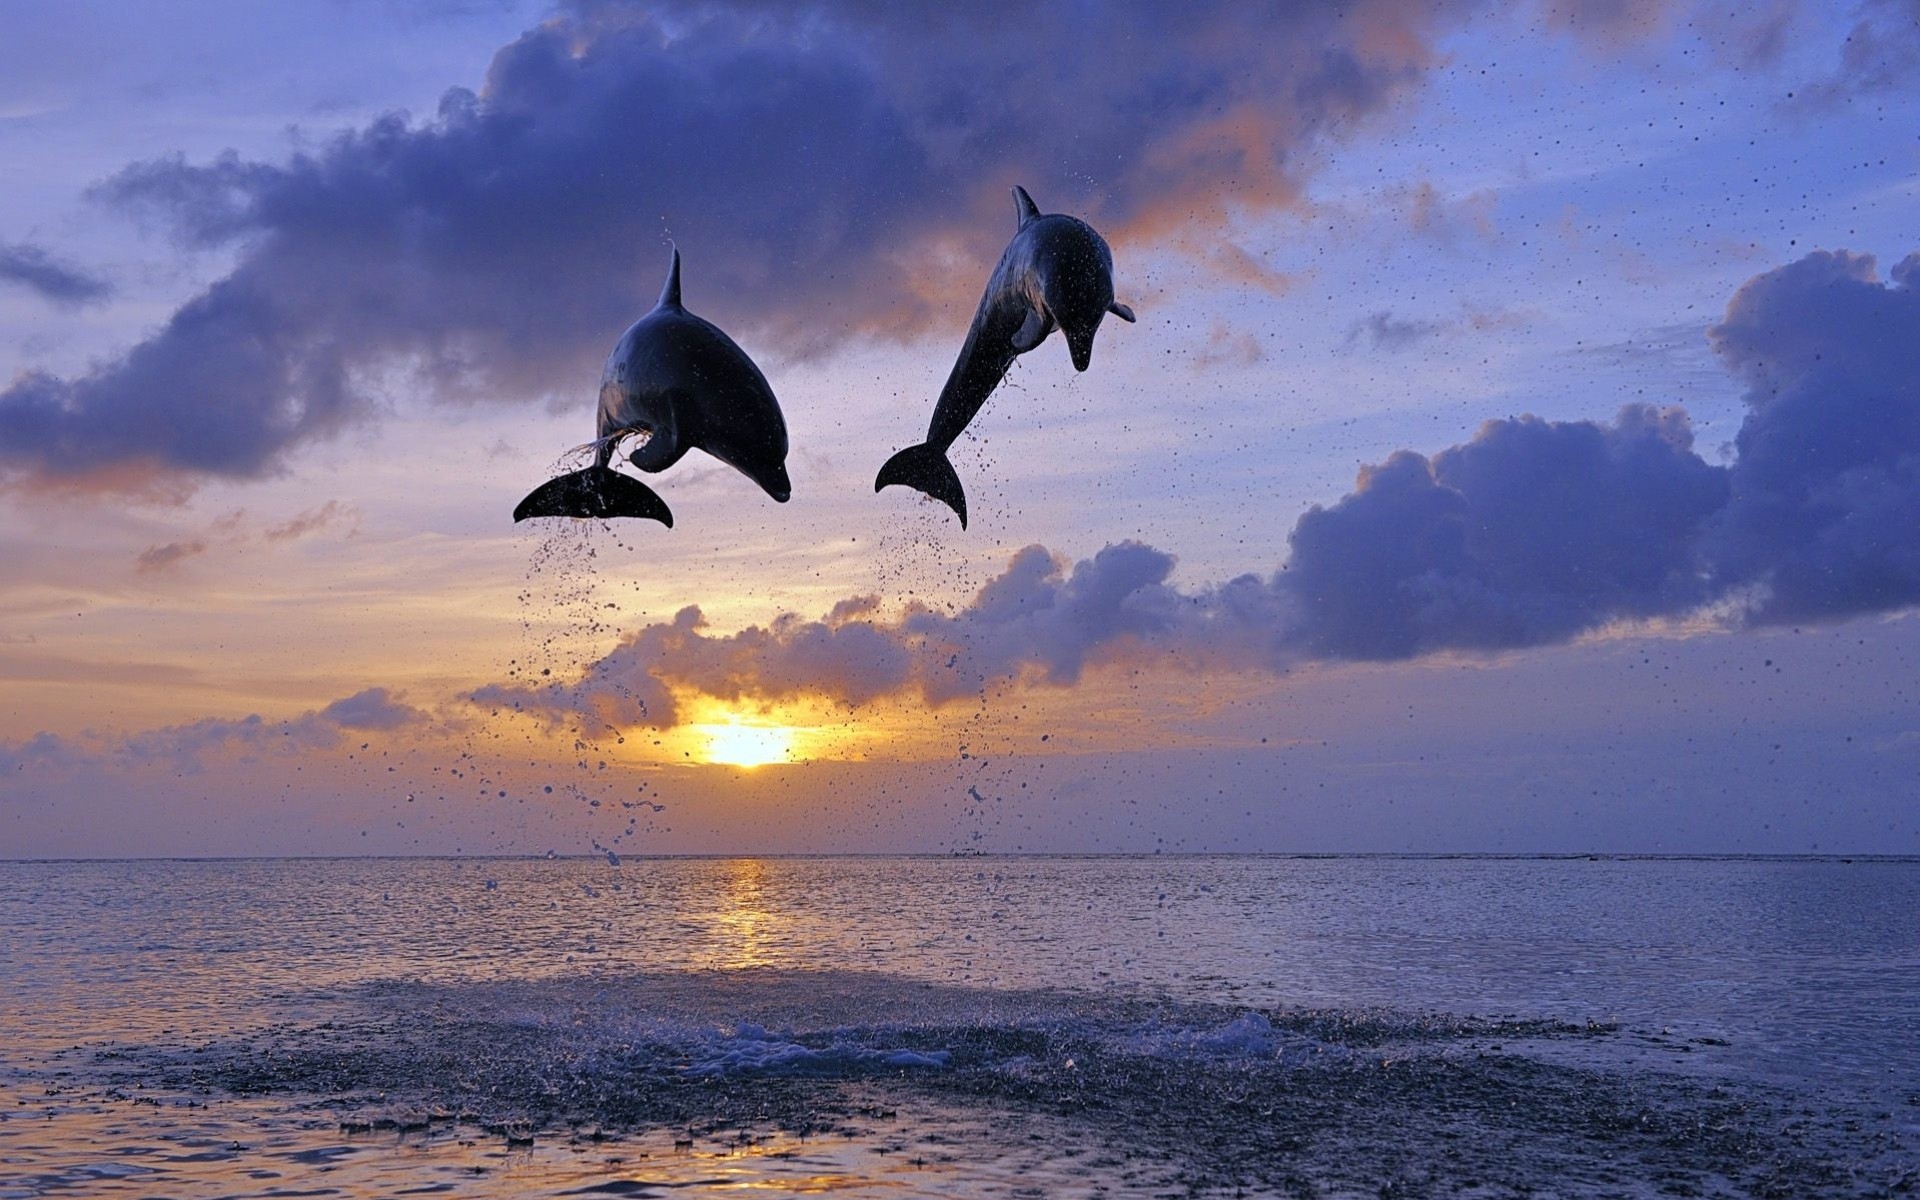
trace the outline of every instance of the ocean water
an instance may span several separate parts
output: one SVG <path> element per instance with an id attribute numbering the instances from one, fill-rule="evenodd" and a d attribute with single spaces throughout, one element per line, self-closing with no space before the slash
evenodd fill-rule
<path id="1" fill-rule="evenodd" d="M 284 860 L 0 863 L 0 1196 L 693 1196 L 743 1192 L 871 1197 L 1901 1195 L 1920 1187 L 1920 860 L 1080 857 L 783 859 Z"/>

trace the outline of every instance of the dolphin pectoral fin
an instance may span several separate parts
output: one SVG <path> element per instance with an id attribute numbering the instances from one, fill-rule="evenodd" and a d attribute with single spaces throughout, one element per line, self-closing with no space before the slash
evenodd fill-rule
<path id="1" fill-rule="evenodd" d="M 677 463 L 685 454 L 689 446 L 679 438 L 676 427 L 664 424 L 651 431 L 646 441 L 628 455 L 628 459 L 636 468 L 649 473 L 658 473 Z"/>
<path id="2" fill-rule="evenodd" d="M 673 525 L 672 515 L 666 503 L 651 489 L 639 481 L 602 466 L 594 466 L 551 479 L 524 498 L 513 512 L 515 522 L 538 517 L 567 517 L 584 519 L 626 517 L 656 520 L 669 527 Z"/>
<path id="3" fill-rule="evenodd" d="M 1017 229 L 1024 229 L 1027 225 L 1041 216 L 1035 203 L 1023 187 L 1016 185 L 1011 190 L 1016 205 Z"/>
<path id="4" fill-rule="evenodd" d="M 876 493 L 888 486 L 899 484 L 909 486 L 947 505 L 955 512 L 963 529 L 967 526 L 967 508 L 963 487 L 950 462 L 942 451 L 929 444 L 921 443 L 896 453 L 882 467 L 874 483 Z"/>
<path id="5" fill-rule="evenodd" d="M 1023 323 L 1013 336 L 1011 342 L 1013 350 L 1019 354 L 1024 354 L 1039 345 L 1051 331 L 1051 324 L 1038 309 L 1030 309 Z"/>
<path id="6" fill-rule="evenodd" d="M 1113 315 L 1129 323 L 1136 323 L 1136 316 L 1132 309 L 1128 306 L 1115 301 L 1109 305 L 1107 311 Z"/>

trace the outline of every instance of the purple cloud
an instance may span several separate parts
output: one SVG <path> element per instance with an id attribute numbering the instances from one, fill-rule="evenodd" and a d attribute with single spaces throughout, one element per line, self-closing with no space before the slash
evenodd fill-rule
<path id="1" fill-rule="evenodd" d="M 709 634 L 697 607 L 632 634 L 577 681 L 484 688 L 473 698 L 563 722 L 583 711 L 609 723 L 674 724 L 676 691 L 763 701 L 813 694 L 853 706 L 896 695 L 941 705 L 1002 684 L 1073 687 L 1089 666 L 1124 663 L 1183 671 L 1276 671 L 1298 661 L 1400 660 L 1442 651 L 1488 652 L 1563 642 L 1619 621 L 1693 616 L 1714 605 L 1728 624 L 1831 620 L 1920 604 L 1920 255 L 1905 258 L 1882 283 L 1869 256 L 1815 253 L 1744 284 L 1710 337 L 1725 364 L 1748 385 L 1749 408 L 1732 466 L 1711 465 L 1694 451 L 1691 424 L 1681 409 L 1628 404 L 1612 422 L 1553 422 L 1530 416 L 1487 422 L 1471 441 L 1428 456 L 1404 450 L 1363 471 L 1353 493 L 1303 514 L 1289 535 L 1285 568 L 1195 590 L 1170 584 L 1173 556 L 1133 541 L 1110 546 L 1071 568 L 1039 545 L 1025 548 L 967 604 L 951 615 L 920 607 L 883 619 L 872 597 L 849 598 L 818 622 L 792 615 L 728 635 Z"/>
<path id="2" fill-rule="evenodd" d="M 26 243 L 0 243 L 0 283 L 23 287 L 56 306 L 74 308 L 103 301 L 111 295 L 113 289 L 107 282 L 55 257 L 41 247 Z"/>
<path id="3" fill-rule="evenodd" d="M 341 522 L 356 519 L 358 515 L 352 505 L 343 505 L 339 501 L 329 500 L 323 504 L 301 512 L 284 522 L 266 527 L 261 536 L 270 543 L 293 541 L 322 530 Z"/>
<path id="4" fill-rule="evenodd" d="M 1407 450 L 1362 473 L 1358 489 L 1331 507 L 1315 507 L 1302 516 L 1289 537 L 1288 589 L 1300 602 L 1300 623 L 1289 635 L 1318 657 L 1395 660 L 1442 648 L 1496 649 L 1560 641 L 1615 619 L 1683 612 L 1708 598 L 1697 543 L 1703 525 L 1727 502 L 1728 473 L 1693 454 L 1690 424 L 1682 411 L 1634 405 L 1623 409 L 1615 423 L 1549 422 L 1532 417 L 1488 422 L 1471 442 L 1427 458 Z"/>
<path id="5" fill-rule="evenodd" d="M 160 572 L 171 569 L 186 559 L 203 554 L 208 549 L 205 540 L 176 541 L 148 547 L 136 557 L 136 570 L 143 574 Z"/>
<path id="6" fill-rule="evenodd" d="M 159 766 L 187 775 L 202 770 L 208 757 L 231 752 L 249 756 L 290 755 L 338 747 L 348 731 L 389 733 L 426 727 L 432 719 L 429 713 L 404 703 L 386 689 L 374 687 L 289 719 L 270 720 L 254 714 L 240 719 L 211 718 L 119 736 L 87 734 L 77 741 L 43 733 L 19 745 L 0 745 L 0 770 L 23 770 L 29 765 L 61 770 L 87 766 L 110 766 L 136 769 Z"/>
<path id="7" fill-rule="evenodd" d="M 1887 282 L 1879 281 L 1873 256 L 1817 252 L 1743 284 L 1709 338 L 1727 368 L 1746 385 L 1748 412 L 1737 437 L 1731 501 L 1715 523 L 1710 548 L 1722 586 L 1759 585 L 1765 592 L 1752 615 L 1764 623 L 1794 622 L 1892 609 L 1920 602 L 1920 253 L 1896 263 Z"/>
<path id="8" fill-rule="evenodd" d="M 384 687 L 372 687 L 329 704 L 318 712 L 315 719 L 321 724 L 331 724 L 343 729 L 389 731 L 426 722 L 430 717 L 422 710 L 402 702 Z"/>
<path id="9" fill-rule="evenodd" d="M 1023 181 L 1047 207 L 1088 214 L 1122 242 L 1214 223 L 1230 210 L 1291 204 L 1301 187 L 1296 149 L 1383 105 L 1432 64 L 1431 38 L 1454 13 L 1452 0 L 1365 0 L 1339 8 L 1291 5 L 1266 13 L 1251 37 L 1243 5 L 1218 0 L 1169 8 L 1138 4 L 906 6 L 835 4 L 577 5 L 499 50 L 478 93 L 454 88 L 424 121 L 394 114 L 279 162 L 162 158 L 129 166 L 96 189 L 106 203 L 156 216 L 186 245 L 235 250 L 236 266 L 125 355 L 72 378 L 31 372 L 0 391 L 0 480 L 36 476 L 104 490 L 187 489 L 209 478 L 257 478 L 281 471 L 292 448 L 378 416 L 361 380 L 402 367 L 424 392 L 451 402 L 587 395 L 606 344 L 656 293 L 668 234 L 685 250 L 689 301 L 758 347 L 817 352 L 856 338 L 917 334 L 950 299 L 964 305 L 980 274 L 1007 234 L 1006 185 Z"/>
<path id="10" fill-rule="evenodd" d="M 893 620 L 876 618 L 869 597 L 841 603 L 826 619 L 808 620 L 792 614 L 730 634 L 710 634 L 697 607 L 638 630 L 574 681 L 536 686 L 492 686 L 472 694 L 478 704 L 532 714 L 554 724 L 584 716 L 607 725 L 677 723 L 676 689 L 728 700 L 777 701 L 807 695 L 855 706 L 908 694 L 935 705 L 977 695 L 996 685 L 1024 681 L 1040 686 L 1072 687 L 1090 665 L 1126 660 L 1197 670 L 1238 662 L 1276 662 L 1279 599 L 1270 580 L 1240 579 L 1216 589 L 1185 593 L 1168 583 L 1173 557 L 1140 543 L 1125 541 L 1071 566 L 1037 545 L 1025 548 L 963 608 L 951 615 L 916 606 Z"/>

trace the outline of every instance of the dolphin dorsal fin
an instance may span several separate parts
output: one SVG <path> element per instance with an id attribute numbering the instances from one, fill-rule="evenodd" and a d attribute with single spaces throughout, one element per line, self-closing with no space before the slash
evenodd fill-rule
<path id="1" fill-rule="evenodd" d="M 681 261 L 677 246 L 673 247 L 670 269 L 656 306 L 660 308 L 681 308 Z"/>
<path id="2" fill-rule="evenodd" d="M 1017 229 L 1023 229 L 1030 223 L 1038 218 L 1040 214 L 1034 201 L 1022 186 L 1016 185 L 1011 190 L 1016 205 Z"/>

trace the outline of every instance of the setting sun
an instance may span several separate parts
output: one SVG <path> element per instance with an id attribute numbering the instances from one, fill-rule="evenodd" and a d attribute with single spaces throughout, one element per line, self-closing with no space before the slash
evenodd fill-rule
<path id="1" fill-rule="evenodd" d="M 707 739 L 701 757 L 708 763 L 749 768 L 790 760 L 797 730 L 787 726 L 747 724 L 732 716 L 726 723 L 694 725 L 693 730 Z"/>

